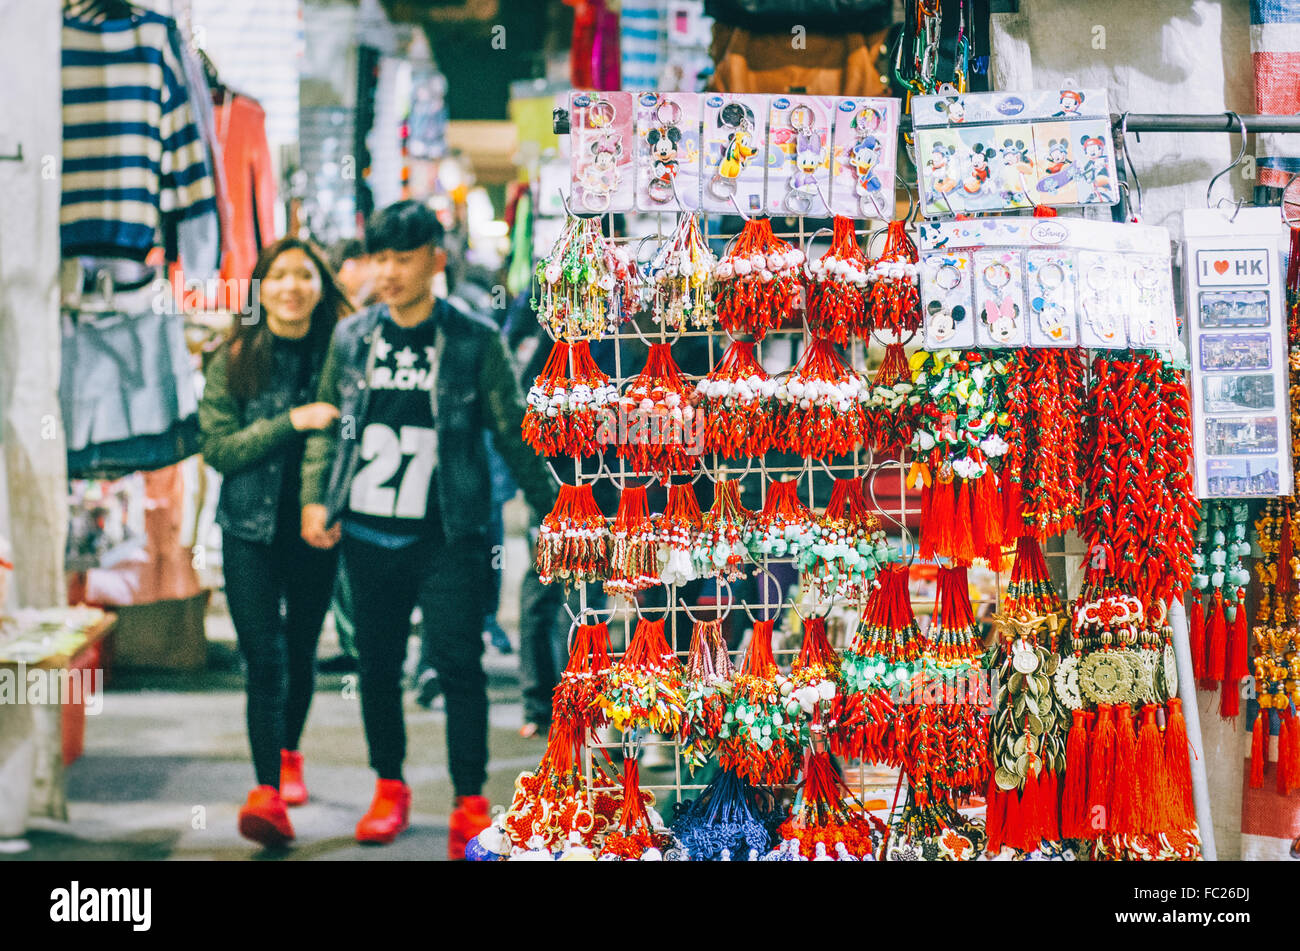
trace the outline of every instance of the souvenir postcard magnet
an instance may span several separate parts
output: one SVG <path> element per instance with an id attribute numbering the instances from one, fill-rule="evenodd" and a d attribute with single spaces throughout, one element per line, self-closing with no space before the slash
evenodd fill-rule
<path id="1" fill-rule="evenodd" d="M 1082 346 L 1097 349 L 1125 349 L 1128 345 L 1126 275 L 1124 257 L 1116 252 L 1079 251 L 1077 257 L 1078 302 L 1080 317 L 1080 341 Z"/>
<path id="2" fill-rule="evenodd" d="M 975 251 L 972 261 L 975 296 L 975 333 L 976 347 L 1020 347 L 1027 343 L 1026 325 L 1024 306 L 1024 274 L 1021 251 L 1013 248 L 985 249 Z"/>
<path id="3" fill-rule="evenodd" d="M 928 350 L 956 348 L 970 348 L 975 346 L 974 320 L 972 316 L 971 254 L 962 252 L 940 253 L 924 255 L 920 262 L 920 271 L 924 326 L 924 347 Z"/>
<path id="4" fill-rule="evenodd" d="M 570 209 L 575 213 L 627 212 L 633 209 L 633 94 L 629 92 L 575 92 L 570 96 L 571 184 Z"/>
<path id="5" fill-rule="evenodd" d="M 748 216 L 764 212 L 766 148 L 767 96 L 752 94 L 709 94 L 704 97 L 703 116 L 703 184 L 702 207 L 707 212 L 735 214 L 739 210 Z"/>
<path id="6" fill-rule="evenodd" d="M 1025 252 L 1027 285 L 1026 296 L 1029 314 L 1028 336 L 1030 347 L 1045 348 L 1077 347 L 1079 343 L 1076 304 L 1074 256 L 1071 252 L 1060 249 L 1030 249 Z"/>
<path id="7" fill-rule="evenodd" d="M 793 215 L 826 217 L 829 213 L 832 101 L 829 97 L 794 95 L 771 97 L 768 118 L 768 171 L 767 210 L 770 215 Z"/>
<path id="8" fill-rule="evenodd" d="M 635 208 L 641 211 L 696 211 L 700 206 L 700 116 L 701 96 L 696 93 L 668 93 L 646 92 L 637 96 L 636 123 L 636 179 Z"/>
<path id="9" fill-rule="evenodd" d="M 1150 255 L 1131 255 L 1126 259 L 1130 313 L 1129 337 L 1133 347 L 1169 349 L 1178 341 L 1178 331 L 1172 292 L 1172 270 L 1168 256 Z"/>
<path id="10" fill-rule="evenodd" d="M 894 213 L 895 178 L 897 163 L 897 128 L 901 102 L 895 99 L 857 97 L 836 100 L 832 140 L 830 203 L 833 214 L 851 218 L 892 220 Z"/>

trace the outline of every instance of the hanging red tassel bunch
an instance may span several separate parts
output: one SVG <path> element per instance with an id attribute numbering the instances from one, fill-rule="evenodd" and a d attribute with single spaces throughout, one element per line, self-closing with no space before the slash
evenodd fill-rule
<path id="1" fill-rule="evenodd" d="M 680 753 L 692 771 L 705 765 L 715 752 L 727 712 L 735 693 L 734 678 L 736 671 L 730 659 L 720 620 L 695 621 L 684 676 L 684 709 L 679 736 L 682 743 Z"/>
<path id="2" fill-rule="evenodd" d="M 684 706 L 681 663 L 665 639 L 664 619 L 652 620 L 642 617 L 638 621 L 632 637 L 623 655 L 611 669 L 596 702 L 614 728 L 622 732 L 634 729 L 645 729 L 655 733 L 674 734 L 679 730 Z"/>
<path id="3" fill-rule="evenodd" d="M 610 529 L 611 545 L 609 578 L 604 582 L 604 591 L 609 594 L 629 594 L 650 588 L 661 583 L 658 570 L 659 531 L 650 516 L 646 486 L 627 486 L 620 493 L 619 507 Z"/>
<path id="4" fill-rule="evenodd" d="M 598 788 L 612 783 L 599 766 L 595 765 L 590 780 L 582 772 L 585 732 L 575 723 L 561 719 L 553 721 L 544 755 L 536 771 L 521 773 L 515 783 L 515 792 L 504 817 L 503 828 L 513 846 L 520 849 L 540 849 L 557 853 L 575 837 L 587 847 L 593 847 L 613 824 L 621 804 L 617 795 Z"/>
<path id="5" fill-rule="evenodd" d="M 688 383 L 672 357 L 669 343 L 651 344 L 645 368 L 632 379 L 620 400 L 621 416 L 620 423 L 627 428 L 619 440 L 617 454 L 628 462 L 636 473 L 658 473 L 666 484 L 670 474 L 687 474 L 693 470 L 703 445 L 700 421 L 696 420 Z"/>
<path id="6" fill-rule="evenodd" d="M 873 585 L 880 566 L 893 559 L 885 531 L 878 516 L 869 510 L 863 494 L 861 479 L 836 478 L 825 510 L 814 527 L 813 539 L 796 560 L 805 584 L 818 600 L 836 598 L 852 601 L 862 599 Z"/>
<path id="7" fill-rule="evenodd" d="M 601 844 L 600 851 L 602 856 L 611 855 L 626 861 L 634 861 L 647 857 L 653 850 L 660 853 L 672 843 L 671 834 L 659 823 L 652 821 L 655 798 L 652 792 L 641 790 L 639 783 L 639 762 L 634 758 L 626 758 L 623 764 L 624 773 L 621 798 L 621 809 Z"/>
<path id="8" fill-rule="evenodd" d="M 922 415 L 913 434 L 911 448 L 916 457 L 907 479 L 908 485 L 923 490 L 923 518 L 920 552 L 922 559 L 946 557 L 967 563 L 982 557 L 999 564 L 1003 539 L 1003 501 L 994 467 L 1011 446 L 1006 437 L 1009 423 L 1001 391 L 1008 373 L 1010 357 L 998 351 L 943 351 L 918 351 L 912 357 L 913 385 L 922 398 Z"/>
<path id="9" fill-rule="evenodd" d="M 727 459 L 760 456 L 772 447 L 774 395 L 777 387 L 755 358 L 753 342 L 733 341 L 714 368 L 696 384 L 693 399 L 696 411 L 704 417 L 704 450 Z"/>
<path id="10" fill-rule="evenodd" d="M 540 322 L 555 339 L 597 338 L 616 329 L 621 322 L 631 319 L 636 305 L 638 278 L 634 261 L 625 247 L 616 245 L 602 234 L 600 218 L 581 218 L 570 216 L 549 255 L 538 262 L 536 272 L 539 294 L 530 302 Z"/>
<path id="11" fill-rule="evenodd" d="M 665 510 L 658 520 L 659 547 L 657 556 L 658 576 L 664 585 L 683 584 L 696 578 L 694 555 L 701 543 L 702 516 L 692 482 L 669 486 Z"/>
<path id="12" fill-rule="evenodd" d="M 1073 528 L 1082 504 L 1079 455 L 1084 399 L 1084 351 L 1073 349 L 1022 349 L 1015 351 L 1004 395 L 1012 423 L 1007 438 L 1010 445 L 1001 473 L 1008 500 L 1008 534 L 1019 533 L 1022 521 L 1024 530 L 1043 540 Z"/>
<path id="13" fill-rule="evenodd" d="M 610 575 L 610 533 L 605 519 L 594 499 L 590 482 L 579 485 L 561 485 L 553 509 L 542 521 L 536 552 L 536 567 L 541 583 L 546 584 L 559 580 L 569 585 L 593 581 L 602 581 Z"/>
<path id="14" fill-rule="evenodd" d="M 831 714 L 840 677 L 841 657 L 828 641 L 825 618 L 813 617 L 803 621 L 803 639 L 800 652 L 791 668 L 792 697 L 799 702 L 804 718 L 801 722 L 801 736 L 805 744 L 814 745 L 824 742 L 828 731 L 833 731 L 836 724 Z"/>
<path id="15" fill-rule="evenodd" d="M 967 567 L 963 565 L 939 566 L 935 607 L 927 637 L 931 644 L 931 653 L 940 668 L 968 668 L 976 664 L 983 651 L 979 626 L 975 619 L 970 597 Z"/>
<path id="16" fill-rule="evenodd" d="M 894 221 L 889 224 L 885 244 L 879 257 L 870 267 L 869 323 L 870 329 L 902 335 L 921 329 L 922 317 L 917 280 L 918 251 L 906 232 L 906 221 Z"/>
<path id="17" fill-rule="evenodd" d="M 770 218 L 758 217 L 749 219 L 715 270 L 717 285 L 717 319 L 729 334 L 750 334 L 754 340 L 762 340 L 768 330 L 782 325 L 793 317 L 800 281 L 799 270 L 804 261 L 804 253 L 773 233 Z"/>
<path id="18" fill-rule="evenodd" d="M 1255 651 L 1251 664 L 1259 710 L 1252 728 L 1252 747 L 1249 776 L 1252 788 L 1262 788 L 1268 753 L 1267 735 L 1271 732 L 1269 719 L 1276 710 L 1279 717 L 1277 776 L 1278 790 L 1283 796 L 1300 786 L 1300 724 L 1293 711 L 1300 706 L 1300 610 L 1300 560 L 1295 557 L 1296 512 L 1292 502 L 1269 499 L 1256 522 L 1258 543 L 1262 554 L 1255 565 L 1260 597 L 1257 622 L 1252 631 Z"/>
<path id="19" fill-rule="evenodd" d="M 569 342 L 556 341 L 546 363 L 527 394 L 527 407 L 522 426 L 523 438 L 539 455 L 590 456 L 601 450 L 597 435 L 600 424 L 610 415 L 612 406 L 618 401 L 617 390 L 595 363 L 586 341 Z"/>
<path id="20" fill-rule="evenodd" d="M 829 250 L 820 257 L 807 263 L 805 269 L 807 281 L 807 321 L 812 334 L 843 346 L 851 336 L 868 334 L 866 298 L 870 262 L 857 243 L 854 220 L 836 215 L 833 224 L 833 236 Z"/>
<path id="21" fill-rule="evenodd" d="M 864 405 L 866 433 L 874 453 L 892 458 L 900 458 L 904 449 L 911 443 L 918 417 L 920 400 L 912 381 L 912 369 L 902 344 L 895 342 L 887 345 L 884 357 L 871 385 L 867 401 Z"/>
<path id="22" fill-rule="evenodd" d="M 1085 506 L 1079 521 L 1080 533 L 1090 551 L 1107 550 L 1114 561 L 1107 566 L 1119 582 L 1132 589 L 1147 605 L 1181 596 L 1191 581 L 1197 503 L 1191 493 L 1190 468 L 1192 450 L 1188 394 L 1183 374 L 1153 357 L 1131 354 L 1096 357 L 1088 396 L 1089 438 L 1085 450 Z"/>
<path id="23" fill-rule="evenodd" d="M 712 506 L 703 516 L 697 543 L 692 555 L 695 572 L 698 577 L 716 576 L 733 583 L 745 576 L 745 564 L 748 554 L 745 539 L 755 515 L 741 503 L 740 484 L 737 480 L 719 479 L 714 484 L 714 500 Z"/>
<path id="24" fill-rule="evenodd" d="M 606 719 L 597 701 L 611 666 L 608 626 L 604 622 L 592 625 L 577 624 L 574 630 L 568 662 L 553 692 L 552 705 L 552 722 L 562 721 L 592 729 L 606 726 Z"/>
<path id="25" fill-rule="evenodd" d="M 828 341 L 814 339 L 805 350 L 787 378 L 777 386 L 774 431 L 774 446 L 810 458 L 823 459 L 852 452 L 865 439 L 866 425 L 864 407 L 870 388 L 864 379 L 844 364 Z"/>
<path id="26" fill-rule="evenodd" d="M 656 252 L 647 270 L 650 278 L 647 284 L 650 308 L 654 322 L 679 332 L 691 327 L 698 329 L 711 327 L 715 323 L 714 276 L 717 260 L 703 235 L 697 214 L 680 214 L 672 234 Z"/>
<path id="27" fill-rule="evenodd" d="M 849 790 L 825 751 L 809 751 L 805 756 L 801 786 L 789 818 L 779 827 L 778 832 L 784 842 L 796 842 L 803 858 L 841 860 L 845 854 L 858 860 L 873 852 L 872 824 L 867 813 Z"/>
<path id="28" fill-rule="evenodd" d="M 1039 542 L 1033 536 L 1021 535 L 1016 542 L 1016 552 L 1004 599 L 1004 611 L 1009 615 L 1022 618 L 1048 617 L 1061 614 L 1064 605 L 1052 580 Z M 1057 649 L 1057 639 L 1051 636 L 1048 646 L 1054 653 Z"/>
<path id="29" fill-rule="evenodd" d="M 1251 553 L 1251 545 L 1247 539 L 1248 505 L 1243 501 L 1212 500 L 1204 504 L 1194 535 L 1198 547 L 1192 554 L 1190 640 L 1196 677 L 1206 689 L 1221 690 L 1220 716 L 1231 720 L 1240 713 L 1241 680 L 1249 673 L 1248 662 L 1249 632 L 1245 596 L 1251 575 L 1240 560 Z"/>
<path id="30" fill-rule="evenodd" d="M 734 694 L 719 732 L 718 757 L 721 768 L 733 771 L 753 784 L 781 784 L 791 779 L 799 764 L 801 704 L 792 697 L 793 685 L 780 675 L 772 650 L 773 619 L 755 621 L 749 645 L 739 673 L 734 678 Z"/>
<path id="31" fill-rule="evenodd" d="M 830 740 L 835 755 L 896 766 L 899 761 L 895 751 L 895 693 L 907 690 L 927 643 L 921 633 L 911 606 L 907 565 L 893 564 L 883 567 L 878 575 L 879 585 L 869 596 L 853 641 L 842 662 L 840 682 L 830 715 L 838 727 Z"/>
<path id="32" fill-rule="evenodd" d="M 757 561 L 769 556 L 775 558 L 796 557 L 812 543 L 816 515 L 797 497 L 799 479 L 782 480 L 768 483 L 764 507 L 756 514 L 746 534 L 745 543 L 752 559 Z"/>

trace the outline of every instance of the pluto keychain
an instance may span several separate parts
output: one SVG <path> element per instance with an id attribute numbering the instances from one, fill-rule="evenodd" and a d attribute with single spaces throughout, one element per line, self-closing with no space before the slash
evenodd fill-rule
<path id="1" fill-rule="evenodd" d="M 738 191 L 738 179 L 758 150 L 755 140 L 755 124 L 752 112 L 743 103 L 731 102 L 723 106 L 718 114 L 718 121 L 720 125 L 731 129 L 723 148 L 719 164 L 708 186 L 709 195 L 720 201 L 730 201 Z"/>

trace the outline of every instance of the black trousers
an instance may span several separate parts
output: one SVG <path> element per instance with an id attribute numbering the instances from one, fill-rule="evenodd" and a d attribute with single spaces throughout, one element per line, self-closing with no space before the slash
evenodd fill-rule
<path id="1" fill-rule="evenodd" d="M 446 703 L 449 772 L 457 796 L 479 794 L 486 779 L 488 705 L 486 676 L 482 667 L 483 623 L 493 581 L 489 548 L 485 538 L 448 544 L 440 537 L 424 539 L 396 551 L 365 543 L 345 534 L 342 542 L 352 587 L 363 719 L 371 765 L 382 779 L 401 779 L 407 743 L 402 708 L 401 676 L 411 630 L 410 614 L 419 603 L 425 628 L 423 649 L 438 673 Z"/>
<path id="2" fill-rule="evenodd" d="M 271 544 L 252 543 L 225 532 L 223 539 L 223 559 L 226 597 L 246 669 L 247 727 L 258 785 L 279 786 L 280 749 L 297 750 L 314 691 L 316 648 L 336 576 L 337 553 L 309 547 L 289 525 L 279 528 Z"/>

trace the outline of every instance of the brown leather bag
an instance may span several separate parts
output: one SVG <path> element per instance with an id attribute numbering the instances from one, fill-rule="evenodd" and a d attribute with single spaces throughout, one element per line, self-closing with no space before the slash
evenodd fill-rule
<path id="1" fill-rule="evenodd" d="M 716 66 L 708 88 L 713 91 L 736 93 L 781 93 L 800 92 L 810 95 L 881 96 L 887 94 L 887 84 L 879 69 L 878 62 L 887 31 L 883 30 L 869 35 L 858 33 L 796 35 L 792 33 L 757 34 L 744 28 L 715 23 L 710 51 Z"/>

